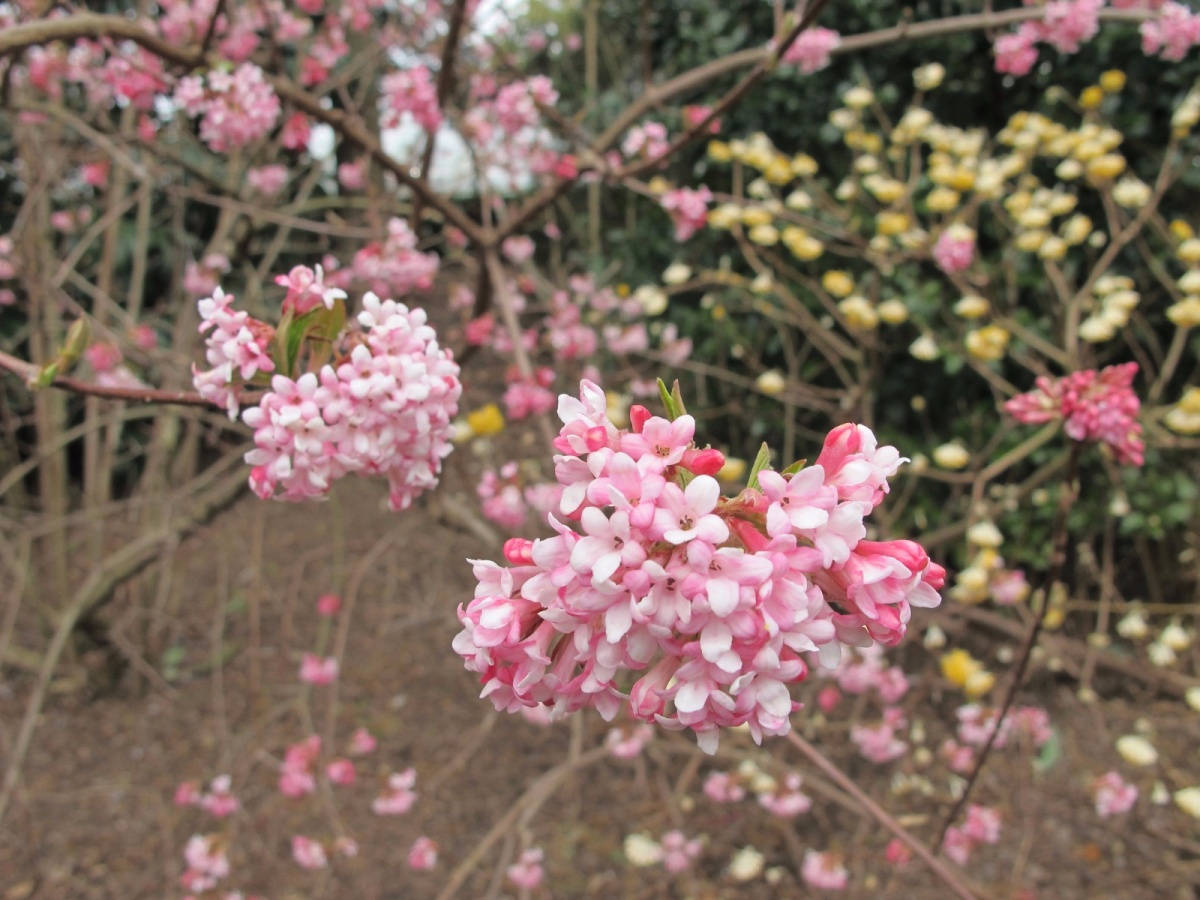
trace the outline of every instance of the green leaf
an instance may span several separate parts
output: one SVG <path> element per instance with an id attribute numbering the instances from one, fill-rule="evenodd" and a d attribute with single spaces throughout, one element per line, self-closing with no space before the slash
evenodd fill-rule
<path id="1" fill-rule="evenodd" d="M 783 470 L 781 473 L 784 476 L 789 476 L 793 475 L 802 469 L 807 463 L 807 459 L 802 459 L 794 462 Z"/>
<path id="2" fill-rule="evenodd" d="M 682 398 L 679 381 L 676 379 L 673 383 L 671 392 L 671 396 L 677 412 L 675 418 L 687 414 L 687 411 Z"/>
<path id="3" fill-rule="evenodd" d="M 1040 774 L 1050 770 L 1062 757 L 1062 745 L 1057 730 L 1053 730 L 1050 737 L 1042 747 L 1037 756 L 1033 759 L 1032 764 L 1035 771 Z"/>
<path id="4" fill-rule="evenodd" d="M 664 381 L 658 377 L 657 383 L 660 399 L 663 405 L 668 419 L 673 420 L 678 417 L 679 413 L 676 410 L 673 397 L 668 390 Z"/>
<path id="5" fill-rule="evenodd" d="M 763 442 L 760 447 L 752 466 L 748 480 L 747 486 L 752 489 L 758 489 L 758 473 L 770 465 L 771 452 L 766 442 Z"/>

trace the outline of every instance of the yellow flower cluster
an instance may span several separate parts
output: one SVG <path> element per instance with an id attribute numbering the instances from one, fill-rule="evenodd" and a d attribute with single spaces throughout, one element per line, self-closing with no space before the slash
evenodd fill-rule
<path id="1" fill-rule="evenodd" d="M 942 674 L 950 683 L 961 689 L 968 698 L 978 698 L 990 691 L 995 683 L 995 676 L 985 668 L 982 662 L 975 658 L 966 649 L 956 649 L 941 655 L 940 662 Z"/>
<path id="2" fill-rule="evenodd" d="M 1121 329 L 1127 325 L 1132 312 L 1138 305 L 1140 298 L 1132 279 L 1126 276 L 1106 275 L 1096 280 L 1092 289 L 1094 311 L 1079 324 L 1079 336 L 1085 341 L 1099 343 L 1113 339 Z"/>

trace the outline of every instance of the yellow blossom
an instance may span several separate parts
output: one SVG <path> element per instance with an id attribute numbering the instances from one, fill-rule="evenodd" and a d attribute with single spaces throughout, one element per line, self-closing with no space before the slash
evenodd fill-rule
<path id="1" fill-rule="evenodd" d="M 940 186 L 930 191 L 926 198 L 926 204 L 931 212 L 950 212 L 957 208 L 960 202 L 960 193 L 948 187 Z"/>
<path id="2" fill-rule="evenodd" d="M 761 225 L 768 225 L 772 222 L 772 217 L 770 213 L 761 207 L 748 207 L 740 211 L 740 220 L 742 224 L 748 227 L 753 227 Z"/>
<path id="3" fill-rule="evenodd" d="M 958 440 L 940 445 L 934 449 L 932 454 L 934 462 L 939 466 L 946 469 L 955 470 L 964 468 L 970 462 L 970 454 Z"/>
<path id="4" fill-rule="evenodd" d="M 1200 326 L 1200 296 L 1190 295 L 1167 308 L 1166 313 L 1168 318 L 1177 326 L 1181 328 L 1190 328 Z"/>
<path id="5" fill-rule="evenodd" d="M 954 304 L 953 311 L 960 317 L 971 320 L 986 316 L 990 309 L 990 303 L 982 296 L 971 294 L 963 297 Z"/>
<path id="6" fill-rule="evenodd" d="M 1193 237 L 1194 233 L 1192 228 L 1185 220 L 1179 219 L 1175 219 L 1170 222 L 1169 227 L 1172 234 L 1178 241 L 1184 241 Z"/>
<path id="7" fill-rule="evenodd" d="M 723 141 L 713 140 L 708 143 L 707 151 L 709 158 L 718 163 L 728 163 L 732 158 L 732 152 L 729 144 Z"/>
<path id="8" fill-rule="evenodd" d="M 1061 234 L 1064 241 L 1069 245 L 1073 246 L 1083 243 L 1092 232 L 1092 221 L 1088 216 L 1081 214 L 1075 214 L 1062 225 Z"/>
<path id="9" fill-rule="evenodd" d="M 716 476 L 719 480 L 727 482 L 740 482 L 745 475 L 748 467 L 746 460 L 736 457 L 725 457 L 725 461 L 721 469 L 718 471 Z"/>
<path id="10" fill-rule="evenodd" d="M 792 173 L 798 177 L 810 177 L 816 174 L 818 170 L 818 166 L 816 162 L 811 156 L 801 153 L 792 157 L 791 162 Z"/>
<path id="11" fill-rule="evenodd" d="M 855 294 L 847 297 L 838 304 L 839 311 L 846 320 L 847 324 L 851 329 L 860 330 L 871 330 L 878 326 L 879 316 L 873 305 L 864 296 Z"/>
<path id="12" fill-rule="evenodd" d="M 929 91 L 937 88 L 942 82 L 946 73 L 944 66 L 936 62 L 921 66 L 913 71 L 913 81 L 916 88 L 922 91 Z"/>
<path id="13" fill-rule="evenodd" d="M 1120 175 L 1126 169 L 1126 161 L 1122 155 L 1110 153 L 1095 157 L 1087 163 L 1086 170 L 1089 177 L 1095 180 L 1110 180 Z"/>
<path id="14" fill-rule="evenodd" d="M 750 229 L 748 236 L 751 241 L 762 246 L 772 246 L 779 242 L 779 232 L 773 225 L 767 224 L 757 225 Z"/>
<path id="15" fill-rule="evenodd" d="M 909 318 L 909 311 L 906 305 L 899 299 L 891 298 L 880 303 L 876 310 L 881 320 L 888 324 L 893 325 L 901 324 Z"/>
<path id="16" fill-rule="evenodd" d="M 825 290 L 834 296 L 840 298 L 848 297 L 854 291 L 854 282 L 850 275 L 842 270 L 828 270 L 822 277 L 821 283 Z"/>
<path id="17" fill-rule="evenodd" d="M 1188 435 L 1200 434 L 1200 387 L 1188 387 L 1182 397 L 1168 412 L 1164 418 L 1165 425 L 1177 433 Z"/>
<path id="18" fill-rule="evenodd" d="M 1114 185 L 1112 192 L 1113 200 L 1118 204 L 1124 207 L 1134 209 L 1145 206 L 1150 200 L 1152 193 L 1150 187 L 1135 176 L 1128 176 L 1123 178 Z"/>
<path id="19" fill-rule="evenodd" d="M 469 412 L 466 417 L 466 422 L 472 433 L 476 436 L 482 437 L 497 434 L 505 428 L 505 422 L 502 412 L 496 404 L 492 403 Z"/>
<path id="20" fill-rule="evenodd" d="M 876 228 L 879 234 L 893 236 L 901 233 L 907 230 L 911 223 L 907 214 L 901 212 L 888 210 L 880 213 L 876 216 Z"/>
<path id="21" fill-rule="evenodd" d="M 849 89 L 842 97 L 844 104 L 852 109 L 863 109 L 872 103 L 874 99 L 873 93 L 870 89 L 860 86 Z"/>
<path id="22" fill-rule="evenodd" d="M 1122 90 L 1126 82 L 1126 76 L 1123 71 L 1114 69 L 1103 72 L 1098 79 L 1100 88 L 1108 93 L 1116 93 Z"/>
<path id="23" fill-rule="evenodd" d="M 776 396 L 782 393 L 786 386 L 786 381 L 783 374 L 778 370 L 773 369 L 762 372 L 757 378 L 755 383 L 758 390 L 762 393 L 772 396 Z"/>
<path id="24" fill-rule="evenodd" d="M 1086 110 L 1093 110 L 1098 108 L 1103 100 L 1104 94 L 1104 90 L 1098 85 L 1094 85 L 1086 88 L 1081 92 L 1079 99 L 1079 105 Z"/>
<path id="25" fill-rule="evenodd" d="M 969 353 L 976 358 L 985 361 L 995 361 L 1004 357 L 1010 337 L 1009 332 L 1001 326 L 993 324 L 971 331 L 966 335 L 965 344 Z"/>
<path id="26" fill-rule="evenodd" d="M 1200 263 L 1200 239 L 1196 238 L 1189 238 L 1181 243 L 1176 249 L 1176 256 L 1183 262 L 1190 265 Z"/>

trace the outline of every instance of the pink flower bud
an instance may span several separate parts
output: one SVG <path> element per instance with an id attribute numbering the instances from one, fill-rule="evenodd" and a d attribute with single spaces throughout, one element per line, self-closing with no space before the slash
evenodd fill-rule
<path id="1" fill-rule="evenodd" d="M 324 594 L 319 597 L 317 603 L 317 610 L 320 615 L 328 617 L 335 616 L 340 610 L 342 602 L 340 596 L 333 594 Z"/>
<path id="2" fill-rule="evenodd" d="M 688 450 L 683 454 L 682 466 L 697 475 L 715 475 L 725 466 L 725 458 L 719 450 L 710 448 L 702 450 Z"/>
<path id="3" fill-rule="evenodd" d="M 532 556 L 533 542 L 527 539 L 519 538 L 511 538 L 504 543 L 503 553 L 506 560 L 515 565 L 527 565 L 532 563 Z"/>
<path id="4" fill-rule="evenodd" d="M 629 412 L 629 418 L 632 429 L 634 433 L 641 433 L 644 424 L 652 415 L 649 409 L 639 404 L 635 404 L 630 407 Z"/>

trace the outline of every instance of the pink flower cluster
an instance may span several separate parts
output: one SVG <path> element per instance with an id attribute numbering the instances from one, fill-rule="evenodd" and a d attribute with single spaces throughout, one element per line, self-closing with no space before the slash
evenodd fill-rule
<path id="1" fill-rule="evenodd" d="M 953 227 L 943 231 L 939 236 L 932 250 L 934 261 L 945 273 L 952 274 L 963 271 L 971 265 L 975 255 L 975 235 L 968 231 L 961 233 Z"/>
<path id="2" fill-rule="evenodd" d="M 541 864 L 544 856 L 543 851 L 539 846 L 523 850 L 516 862 L 506 868 L 506 874 L 509 881 L 517 887 L 526 891 L 534 890 L 540 885 L 544 877 L 544 870 Z"/>
<path id="3" fill-rule="evenodd" d="M 1182 3 L 1168 2 L 1163 4 L 1157 18 L 1144 21 L 1140 27 L 1143 52 L 1148 55 L 1159 53 L 1164 60 L 1177 62 L 1183 60 L 1189 50 L 1200 41 L 1200 13 L 1194 12 Z"/>
<path id="4" fill-rule="evenodd" d="M 805 854 L 801 870 L 802 878 L 810 887 L 825 890 L 844 890 L 848 883 L 849 874 L 840 855 L 829 851 L 821 852 L 809 849 Z"/>
<path id="5" fill-rule="evenodd" d="M 1104 773 L 1093 782 L 1093 792 L 1095 808 L 1098 816 L 1104 818 L 1124 813 L 1130 810 L 1136 802 L 1139 793 L 1136 785 L 1126 782 L 1116 770 Z"/>
<path id="6" fill-rule="evenodd" d="M 621 145 L 621 151 L 628 158 L 643 156 L 648 159 L 655 159 L 663 155 L 669 147 L 667 127 L 658 121 L 648 121 L 642 124 L 633 126 L 627 133 Z"/>
<path id="7" fill-rule="evenodd" d="M 272 327 L 251 317 L 246 312 L 233 310 L 234 295 L 226 294 L 218 285 L 211 296 L 197 301 L 201 333 L 210 332 L 206 340 L 206 358 L 211 368 L 205 371 L 192 367 L 193 384 L 200 395 L 210 402 L 225 408 L 231 420 L 236 418 L 239 407 L 238 396 L 234 386 L 235 376 L 246 382 L 259 373 L 274 372 L 275 364 L 267 351 L 275 332 Z"/>
<path id="8" fill-rule="evenodd" d="M 1001 823 L 999 815 L 994 809 L 978 804 L 970 804 L 967 809 L 965 823 L 961 826 L 953 826 L 947 829 L 943 841 L 943 850 L 948 857 L 960 865 L 966 865 L 974 848 L 980 844 L 995 844 L 999 839 Z"/>
<path id="9" fill-rule="evenodd" d="M 261 69 L 252 63 L 244 62 L 231 73 L 214 68 L 202 76 L 186 76 L 179 81 L 174 94 L 174 102 L 190 116 L 203 116 L 200 125 L 200 137 L 213 151 L 222 152 L 245 146 L 267 134 L 275 125 L 280 113 L 280 102 Z"/>
<path id="10" fill-rule="evenodd" d="M 525 524 L 527 509 L 517 477 L 518 469 L 516 462 L 511 461 L 500 467 L 499 474 L 491 469 L 484 470 L 477 488 L 477 494 L 480 498 L 483 515 L 490 520 L 511 531 L 515 531 Z"/>
<path id="11" fill-rule="evenodd" d="M 435 132 L 442 121 L 442 114 L 438 103 L 436 86 L 428 67 L 417 66 L 410 69 L 391 72 L 381 80 L 380 87 L 384 102 L 382 121 L 383 127 L 395 127 L 403 121 L 405 112 L 410 114 L 415 122 L 429 133 Z"/>
<path id="12" fill-rule="evenodd" d="M 1095 370 L 1081 370 L 1055 380 L 1044 376 L 1037 378 L 1035 390 L 1014 397 L 1005 403 L 1004 410 L 1017 421 L 1027 424 L 1039 424 L 1062 419 L 1067 436 L 1077 441 L 1095 441 L 1111 446 L 1121 464 L 1141 466 L 1144 460 L 1144 444 L 1141 438 L 1142 427 L 1137 420 L 1140 402 L 1131 385 L 1138 370 L 1138 363 L 1130 362 Z"/>
<path id="13" fill-rule="evenodd" d="M 880 447 L 866 426 L 846 424 L 830 433 L 816 463 L 787 476 L 767 469 L 757 474 L 759 487 L 725 499 L 713 475 L 724 463 L 719 451 L 694 446 L 695 419 L 684 414 L 671 422 L 635 405 L 630 412 L 632 430 L 618 429 L 607 419 L 605 393 L 584 380 L 579 397 L 560 396 L 555 475 L 563 490 L 552 538 L 535 541 L 512 539 L 504 547 L 510 567 L 475 561 L 476 597 L 458 613 L 464 629 L 453 640 L 468 669 L 480 673 L 484 695 L 502 710 L 544 705 L 561 714 L 591 706 L 610 719 L 625 701 L 633 718 L 695 732 L 702 749 L 714 751 L 720 729 L 746 724 L 754 738 L 788 732 L 794 705 L 787 686 L 806 677 L 805 653 L 833 666 L 843 645 L 897 644 L 906 630 L 912 606 L 936 607 L 945 573 L 915 542 L 867 542 L 864 519 L 885 496 L 888 479 L 903 462 L 894 447 Z M 616 683 L 621 673 L 645 671 L 626 694 Z"/>
<path id="14" fill-rule="evenodd" d="M 660 200 L 662 207 L 671 217 L 675 227 L 675 240 L 681 242 L 687 240 L 706 224 L 709 203 L 712 199 L 712 192 L 706 185 L 697 189 L 687 188 L 676 188 L 664 193 Z"/>
<path id="15" fill-rule="evenodd" d="M 405 220 L 397 217 L 388 221 L 388 234 L 385 240 L 370 242 L 356 252 L 352 264 L 353 277 L 377 294 L 399 296 L 417 290 L 426 290 L 431 287 L 439 266 L 439 257 L 433 253 L 423 253 L 417 250 L 417 237 Z"/>
<path id="16" fill-rule="evenodd" d="M 181 883 L 185 890 L 202 892 L 214 889 L 218 881 L 228 876 L 230 872 L 230 866 L 224 841 L 219 835 L 193 835 L 187 842 L 184 852 L 187 869 L 181 877 Z"/>
<path id="17" fill-rule="evenodd" d="M 461 391 L 459 368 L 448 351 L 441 349 L 423 311 L 367 293 L 357 320 L 359 328 L 351 330 L 339 343 L 349 351 L 336 362 L 293 379 L 278 373 L 257 406 L 244 411 L 242 418 L 254 431 L 255 448 L 246 454 L 252 489 L 262 498 L 301 500 L 325 496 L 334 480 L 347 474 L 382 475 L 388 478 L 392 509 L 406 509 L 417 495 L 435 486 L 443 458 L 451 452 L 450 427 Z"/>
<path id="18" fill-rule="evenodd" d="M 821 27 L 809 27 L 799 35 L 783 54 L 782 59 L 784 63 L 798 66 L 803 74 L 813 74 L 829 65 L 832 54 L 840 44 L 840 37 L 837 31 Z"/>
<path id="19" fill-rule="evenodd" d="M 197 806 L 217 818 L 225 818 L 240 809 L 240 802 L 231 790 L 231 777 L 227 775 L 219 775 L 212 779 L 208 791 L 202 793 L 197 782 L 190 781 L 179 784 L 174 794 L 174 803 L 178 806 Z"/>

